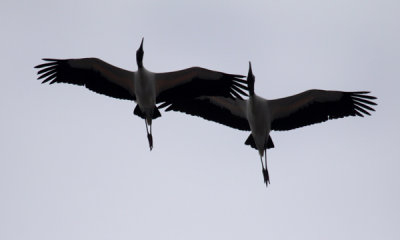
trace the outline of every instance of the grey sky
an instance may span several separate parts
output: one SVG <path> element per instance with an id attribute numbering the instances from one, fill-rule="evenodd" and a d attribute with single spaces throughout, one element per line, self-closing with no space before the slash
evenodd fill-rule
<path id="1" fill-rule="evenodd" d="M 0 97 L 0 117 L 0 239 L 247 239 L 399 239 L 400 190 L 399 135 L 400 111 L 398 97 L 400 70 L 400 2 L 392 0 L 366 1 L 214 1 L 113 1 L 108 3 L 81 1 L 1 1 L 0 6 L 2 86 Z M 136 70 L 135 52 L 144 36 L 144 65 L 151 71 L 159 72 L 176 70 L 196 65 L 230 73 L 247 74 L 248 61 L 252 61 L 257 93 L 266 98 L 285 97 L 311 88 L 334 89 L 348 91 L 369 90 L 380 99 L 372 117 L 340 119 L 287 132 L 271 132 L 276 147 L 268 152 L 271 185 L 265 189 L 257 152 L 243 144 L 249 133 L 230 129 L 221 125 L 178 113 L 165 113 L 153 123 L 154 149 L 149 153 L 143 120 L 132 114 L 135 104 L 96 94 L 84 88 L 70 85 L 40 85 L 33 66 L 40 63 L 43 57 L 66 58 L 97 57 L 122 68 Z"/>

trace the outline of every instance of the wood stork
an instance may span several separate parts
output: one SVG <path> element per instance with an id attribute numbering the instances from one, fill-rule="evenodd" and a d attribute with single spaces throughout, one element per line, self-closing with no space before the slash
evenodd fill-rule
<path id="1" fill-rule="evenodd" d="M 136 58 L 138 70 L 134 72 L 129 71 L 116 67 L 97 58 L 65 59 L 51 59 L 47 58 L 43 59 L 46 63 L 41 64 L 34 67 L 39 69 L 38 74 L 38 80 L 42 80 L 42 83 L 66 83 L 84 86 L 92 91 L 112 97 L 120 99 L 132 100 L 138 102 L 133 113 L 145 120 L 146 129 L 150 150 L 153 148 L 152 129 L 152 120 L 161 116 L 156 104 L 167 101 L 179 102 L 191 98 L 199 96 L 221 96 L 233 98 L 234 97 L 241 98 L 240 94 L 247 95 L 243 90 L 247 90 L 246 81 L 242 79 L 245 76 L 214 71 L 198 67 L 193 67 L 173 72 L 159 73 L 155 73 L 147 70 L 143 65 L 143 38 L 140 45 L 136 53 Z"/>
<path id="2" fill-rule="evenodd" d="M 251 63 L 249 63 L 249 70 L 247 78 L 249 93 L 249 97 L 247 100 L 239 99 L 232 99 L 221 97 L 212 97 L 204 96 L 196 98 L 186 102 L 175 102 L 167 101 L 158 107 L 162 108 L 166 107 L 166 111 L 177 111 L 182 112 L 220 123 L 233 128 L 241 130 L 249 130 L 252 132 L 244 143 L 258 150 L 260 156 L 264 181 L 267 186 L 270 181 L 267 166 L 266 149 L 275 147 L 270 136 L 270 131 L 274 130 L 278 131 L 289 130 L 333 119 L 341 118 L 349 116 L 358 116 L 363 117 L 363 114 L 370 115 L 369 111 L 375 111 L 371 106 L 376 104 L 373 100 L 377 98 L 367 94 L 370 92 L 348 92 L 319 90 L 313 89 L 289 97 L 272 100 L 265 99 L 256 95 L 254 91 L 255 78 L 252 72 Z M 265 156 L 265 168 L 263 161 L 263 156 Z"/>

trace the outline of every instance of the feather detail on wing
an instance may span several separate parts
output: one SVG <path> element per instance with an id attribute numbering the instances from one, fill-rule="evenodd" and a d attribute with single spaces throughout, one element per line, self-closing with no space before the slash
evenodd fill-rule
<path id="1" fill-rule="evenodd" d="M 160 73 L 155 74 L 156 83 L 157 99 L 158 103 L 168 100 L 172 100 L 193 98 L 203 96 L 220 96 L 230 98 L 236 97 L 241 99 L 241 96 L 247 96 L 246 92 L 247 88 L 246 81 L 240 78 L 244 76 L 218 72 L 198 67 L 194 67 L 174 72 Z"/>
<path id="2" fill-rule="evenodd" d="M 370 115 L 369 111 L 373 111 L 375 110 L 371 107 L 377 103 L 373 102 L 376 98 L 367 94 L 370 92 L 345 92 L 337 91 L 315 90 L 309 90 L 299 94 L 284 98 L 277 99 L 269 101 L 270 114 L 272 115 L 272 121 L 271 130 L 289 130 L 333 119 L 341 118 L 349 116 L 359 116 Z"/>
<path id="3" fill-rule="evenodd" d="M 39 75 L 38 80 L 42 80 L 42 83 L 68 83 L 83 86 L 97 93 L 103 94 L 115 98 L 130 100 L 135 100 L 133 81 L 133 73 L 129 71 L 116 67 L 96 58 L 84 58 L 80 59 L 42 59 L 48 62 L 34 67 L 40 69 L 37 74 Z"/>
<path id="4" fill-rule="evenodd" d="M 204 119 L 216 122 L 236 129 L 243 130 L 250 130 L 249 124 L 247 119 L 245 115 L 245 100 L 227 98 L 221 97 L 206 97 L 204 96 L 193 99 L 186 99 L 181 101 L 171 102 L 165 102 L 158 107 L 162 108 L 166 107 L 166 111 L 177 111 L 204 118 Z"/>

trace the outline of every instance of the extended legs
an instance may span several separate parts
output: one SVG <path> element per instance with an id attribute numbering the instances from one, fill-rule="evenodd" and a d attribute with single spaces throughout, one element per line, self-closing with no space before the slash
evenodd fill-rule
<path id="1" fill-rule="evenodd" d="M 262 170 L 264 181 L 267 187 L 269 183 L 270 185 L 269 175 L 267 167 L 266 148 L 264 151 L 265 161 L 265 166 L 264 168 L 264 163 L 261 155 L 260 158 L 262 166 Z"/>
<path id="2" fill-rule="evenodd" d="M 149 144 L 150 150 L 151 151 L 153 147 L 152 129 L 152 127 L 151 123 L 149 124 L 147 122 L 145 118 L 145 123 L 147 135 L 148 140 Z M 150 126 L 149 127 L 147 126 L 149 125 Z M 149 129 L 147 129 L 150 128 L 150 132 Z"/>

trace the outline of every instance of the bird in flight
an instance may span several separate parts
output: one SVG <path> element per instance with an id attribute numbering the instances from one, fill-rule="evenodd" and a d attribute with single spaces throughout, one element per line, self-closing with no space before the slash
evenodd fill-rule
<path id="1" fill-rule="evenodd" d="M 370 115 L 370 111 L 374 111 L 372 106 L 377 104 L 373 101 L 377 98 L 368 94 L 369 92 L 362 91 L 354 92 L 332 91 L 312 89 L 292 96 L 272 100 L 268 100 L 256 95 L 254 91 L 255 77 L 252 71 L 250 62 L 247 80 L 249 95 L 247 100 L 222 97 L 206 96 L 197 97 L 185 102 L 169 101 L 164 102 L 159 108 L 166 108 L 165 111 L 177 111 L 204 118 L 237 129 L 252 132 L 244 143 L 258 150 L 261 162 L 263 176 L 266 187 L 270 183 L 270 179 L 267 166 L 266 149 L 275 147 L 270 135 L 270 130 L 281 131 L 290 130 L 309 125 L 324 122 L 331 119 L 335 119 L 350 116 L 359 116 Z"/>
<path id="2" fill-rule="evenodd" d="M 241 99 L 241 95 L 246 95 L 247 85 L 242 75 L 230 74 L 206 69 L 199 67 L 192 67 L 177 71 L 161 73 L 152 72 L 146 69 L 143 64 L 143 38 L 140 45 L 136 53 L 137 71 L 133 72 L 119 68 L 97 58 L 63 59 L 56 59 L 44 58 L 45 63 L 35 66 L 38 70 L 38 79 L 45 83 L 65 83 L 83 86 L 97 93 L 106 95 L 115 98 L 135 101 L 137 104 L 134 110 L 134 114 L 145 120 L 146 129 L 150 150 L 153 148 L 152 125 L 152 120 L 161 116 L 156 104 L 168 101 L 178 102 L 201 96 L 220 96 L 228 98 L 237 98 Z"/>

